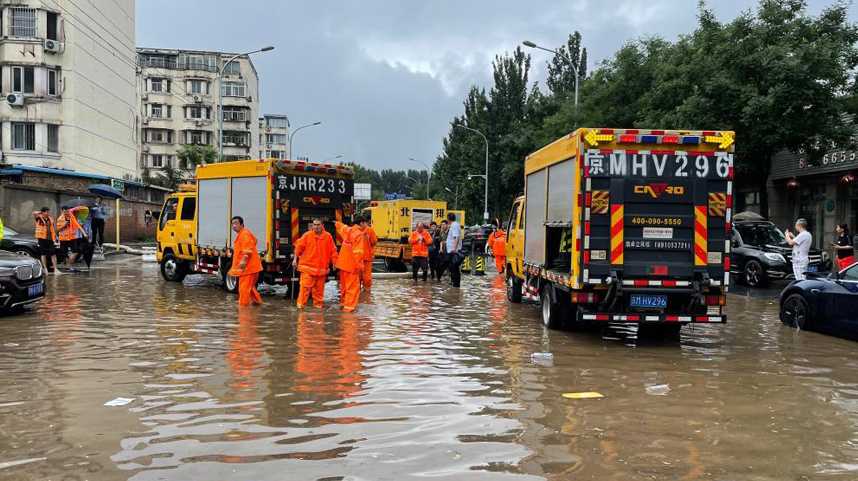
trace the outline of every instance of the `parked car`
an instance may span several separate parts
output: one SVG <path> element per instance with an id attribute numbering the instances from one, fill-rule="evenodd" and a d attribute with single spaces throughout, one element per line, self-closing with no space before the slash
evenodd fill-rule
<path id="1" fill-rule="evenodd" d="M 28 257 L 0 251 L 0 313 L 6 313 L 41 300 L 45 294 L 44 274 L 40 261 Z"/>
<path id="2" fill-rule="evenodd" d="M 858 340 L 858 292 L 858 263 L 838 272 L 833 272 L 827 276 L 812 275 L 807 280 L 790 283 L 780 295 L 780 318 L 783 323 L 789 326 L 828 334 L 853 340 Z"/>
<path id="3" fill-rule="evenodd" d="M 25 255 L 37 259 L 41 258 L 37 240 L 34 236 L 22 234 L 8 227 L 3 227 L 4 234 L 3 238 L 0 242 L 0 250 L 9 251 L 21 255 Z M 66 256 L 57 249 L 58 262 L 63 262 Z"/>
<path id="4" fill-rule="evenodd" d="M 793 280 L 792 249 L 786 241 L 785 235 L 771 222 L 764 220 L 733 221 L 731 257 L 731 273 L 735 279 L 752 287 L 763 287 L 773 280 Z M 818 249 L 811 249 L 809 253 L 808 273 L 822 273 L 830 271 L 832 264 L 829 254 Z"/>

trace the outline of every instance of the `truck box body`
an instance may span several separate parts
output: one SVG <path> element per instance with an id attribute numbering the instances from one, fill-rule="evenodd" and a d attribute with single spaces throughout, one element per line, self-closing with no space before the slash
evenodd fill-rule
<path id="1" fill-rule="evenodd" d="M 520 201 L 524 212 L 522 265 L 513 267 L 532 294 L 543 282 L 569 293 L 584 320 L 708 322 L 723 322 L 721 307 L 729 281 L 729 235 L 732 200 L 733 132 L 650 131 L 610 129 L 580 129 L 530 155 L 525 162 L 525 197 Z M 589 298 L 578 293 L 593 293 L 590 303 L 576 301 Z M 704 299 L 710 304 L 695 304 L 695 300 Z"/>
<path id="2" fill-rule="evenodd" d="M 334 221 L 350 219 L 353 213 L 353 172 L 348 167 L 282 160 L 248 160 L 204 165 L 197 168 L 197 186 L 193 191 L 173 193 L 165 203 L 164 211 L 169 217 L 159 223 L 158 240 L 158 258 L 162 263 L 167 254 L 187 272 L 202 272 L 223 274 L 231 261 L 231 250 L 235 235 L 231 228 L 232 216 L 242 216 L 246 227 L 258 238 L 257 246 L 264 264 L 263 279 L 270 284 L 282 284 L 294 279 L 291 264 L 294 241 L 308 230 L 313 219 L 317 217 L 323 221 L 327 230 L 335 236 Z M 195 215 L 185 215 L 185 211 L 193 212 L 194 206 L 184 207 L 195 201 Z M 183 213 L 177 218 L 178 210 Z"/>

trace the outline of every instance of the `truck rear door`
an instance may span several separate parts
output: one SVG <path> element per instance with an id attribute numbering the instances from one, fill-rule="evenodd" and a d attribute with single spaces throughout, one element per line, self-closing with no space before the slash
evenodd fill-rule
<path id="1" fill-rule="evenodd" d="M 660 147 L 653 146 L 651 150 L 618 149 L 585 151 L 583 161 L 585 174 L 584 273 L 586 283 L 602 283 L 605 278 L 615 276 L 626 285 L 681 285 L 697 280 L 707 279 L 718 285 L 728 280 L 725 269 L 729 270 L 729 202 L 731 198 L 732 154 L 727 152 L 708 151 L 655 150 Z"/>

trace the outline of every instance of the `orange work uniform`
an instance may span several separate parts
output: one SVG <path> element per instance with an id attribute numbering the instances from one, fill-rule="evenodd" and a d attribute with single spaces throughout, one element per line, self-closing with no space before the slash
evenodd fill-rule
<path id="1" fill-rule="evenodd" d="M 313 298 L 313 306 L 322 307 L 324 303 L 324 289 L 331 264 L 336 264 L 338 257 L 335 244 L 331 235 L 327 231 L 317 234 L 311 229 L 295 242 L 295 254 L 298 259 L 298 270 L 300 274 L 300 289 L 297 302 L 297 308 L 304 308 L 311 294 Z"/>
<path id="2" fill-rule="evenodd" d="M 257 248 L 257 239 L 248 228 L 243 228 L 238 232 L 233 245 L 232 267 L 227 274 L 238 277 L 239 285 L 239 306 L 247 306 L 252 302 L 255 304 L 262 304 L 262 299 L 260 294 L 256 288 L 258 276 L 262 269 L 261 259 L 260 259 Z M 246 258 L 246 263 L 243 269 L 240 267 L 241 261 Z"/>
<path id="3" fill-rule="evenodd" d="M 504 273 L 506 260 L 506 234 L 501 228 L 489 235 L 488 245 L 491 250 L 494 257 L 497 271 L 500 274 Z"/>
<path id="4" fill-rule="evenodd" d="M 336 226 L 337 233 L 342 239 L 342 243 L 336 264 L 336 268 L 340 271 L 341 302 L 344 311 L 351 312 L 356 309 L 360 292 L 360 284 L 363 273 L 367 237 L 359 226 L 349 226 L 337 221 Z"/>
<path id="5" fill-rule="evenodd" d="M 57 239 L 54 220 L 49 216 L 44 217 L 39 216 L 35 218 L 35 237 L 39 240 L 48 240 L 55 242 Z"/>
<path id="6" fill-rule="evenodd" d="M 410 236 L 409 243 L 412 248 L 412 257 L 416 257 L 427 258 L 429 246 L 432 245 L 432 239 L 430 234 L 424 230 L 423 232 L 413 231 Z M 423 240 L 422 244 L 420 241 L 421 237 Z"/>
<path id="7" fill-rule="evenodd" d="M 59 240 L 67 242 L 77 240 L 77 234 L 82 228 L 74 215 L 70 214 L 65 215 L 61 215 L 57 220 L 57 227 L 59 231 Z"/>
<path id="8" fill-rule="evenodd" d="M 361 282 L 363 287 L 368 290 L 372 288 L 372 269 L 374 258 L 374 248 L 378 241 L 377 235 L 376 234 L 371 226 L 368 226 L 362 230 L 366 238 L 367 243 L 365 252 L 364 253 L 364 265 L 362 273 Z"/>

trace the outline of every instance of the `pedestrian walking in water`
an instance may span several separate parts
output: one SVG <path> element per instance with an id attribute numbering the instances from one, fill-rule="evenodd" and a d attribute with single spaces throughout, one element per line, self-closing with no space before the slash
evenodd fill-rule
<path id="1" fill-rule="evenodd" d="M 807 230 L 807 221 L 801 218 L 796 221 L 795 226 L 797 234 L 794 235 L 790 230 L 786 230 L 786 239 L 789 245 L 792 246 L 792 263 L 794 274 L 796 280 L 805 280 L 807 268 L 809 263 L 809 253 L 812 243 L 812 236 Z"/>
<path id="2" fill-rule="evenodd" d="M 366 238 L 366 250 L 364 254 L 364 264 L 361 279 L 361 284 L 362 288 L 368 291 L 372 286 L 372 270 L 374 259 L 374 248 L 378 241 L 377 235 L 371 225 L 371 216 L 368 214 L 364 216 L 364 222 L 360 223 L 362 232 Z"/>
<path id="3" fill-rule="evenodd" d="M 80 252 L 81 252 L 79 239 L 86 237 L 86 233 L 68 206 L 61 206 L 61 214 L 57 220 L 57 229 L 60 242 L 60 249 L 65 253 L 67 269 L 71 272 L 76 272 L 73 266 Z"/>
<path id="4" fill-rule="evenodd" d="M 239 306 L 247 306 L 252 303 L 258 305 L 262 304 L 262 298 L 256 287 L 259 274 L 262 270 L 261 260 L 257 248 L 257 239 L 249 229 L 245 227 L 243 217 L 237 215 L 231 219 L 232 229 L 237 234 L 233 244 L 232 267 L 227 274 L 238 278 Z"/>
<path id="5" fill-rule="evenodd" d="M 104 236 L 105 224 L 107 216 L 107 212 L 106 207 L 102 204 L 103 200 L 101 197 L 97 197 L 94 206 L 90 208 L 90 213 L 92 220 L 92 232 L 93 230 L 92 241 L 92 245 L 102 246 L 104 242 Z"/>
<path id="6" fill-rule="evenodd" d="M 419 269 L 422 269 L 422 280 L 425 282 L 428 276 L 428 263 L 429 247 L 432 243 L 432 238 L 425 229 L 423 223 L 418 223 L 415 231 L 411 233 L 409 240 L 412 250 L 412 270 L 413 280 L 417 282 Z"/>
<path id="7" fill-rule="evenodd" d="M 339 271 L 341 301 L 344 312 L 353 312 L 357 306 L 360 294 L 360 285 L 363 274 L 366 245 L 368 241 L 360 225 L 366 222 L 361 217 L 358 225 L 349 226 L 341 222 L 336 222 L 336 228 L 338 235 L 343 239 L 335 266 Z"/>
<path id="8" fill-rule="evenodd" d="M 842 270 L 855 263 L 854 247 L 849 230 L 848 225 L 844 223 L 837 225 L 836 230 L 837 239 L 832 245 L 835 250 L 838 270 Z"/>
<path id="9" fill-rule="evenodd" d="M 35 236 L 37 240 L 41 261 L 46 272 L 53 273 L 59 273 L 56 251 L 57 234 L 54 220 L 50 215 L 48 207 L 42 207 L 39 211 L 33 212 L 35 227 Z M 52 262 L 50 270 L 47 262 L 48 257 Z"/>
<path id="10" fill-rule="evenodd" d="M 506 243 L 507 241 L 506 234 L 501 227 L 500 220 L 496 219 L 492 234 L 489 237 L 486 246 L 486 252 L 491 254 L 494 258 L 497 271 L 499 275 L 504 274 L 505 270 L 506 256 Z"/>
<path id="11" fill-rule="evenodd" d="M 314 307 L 322 308 L 324 303 L 324 290 L 330 268 L 337 263 L 338 257 L 334 241 L 329 232 L 325 231 L 321 219 L 313 219 L 311 229 L 307 232 L 294 244 L 295 250 L 295 257 L 292 264 L 300 273 L 300 289 L 296 305 L 299 309 L 303 309 L 312 295 Z"/>
<path id="12" fill-rule="evenodd" d="M 460 287 L 461 273 L 461 265 L 464 259 L 461 251 L 463 242 L 461 225 L 456 220 L 455 214 L 448 213 L 449 229 L 445 245 L 448 261 L 448 266 L 450 270 L 451 282 L 451 286 L 455 288 Z"/>
<path id="13" fill-rule="evenodd" d="M 438 255 L 436 273 L 436 277 L 439 282 L 441 280 L 448 266 L 448 262 L 446 250 L 446 240 L 449 230 L 449 223 L 445 218 L 441 224 L 434 237 L 433 238 L 433 242 L 436 246 L 438 250 Z"/>

